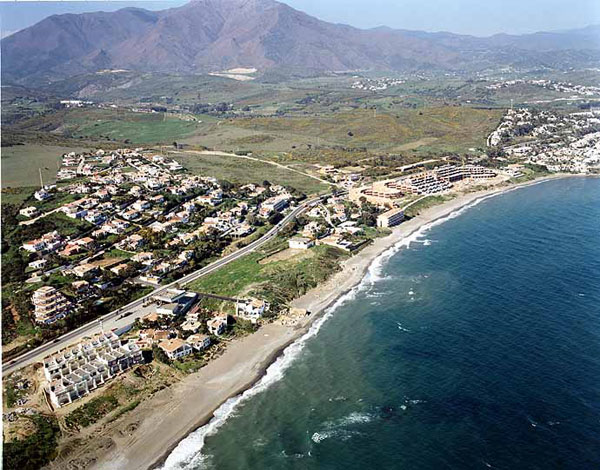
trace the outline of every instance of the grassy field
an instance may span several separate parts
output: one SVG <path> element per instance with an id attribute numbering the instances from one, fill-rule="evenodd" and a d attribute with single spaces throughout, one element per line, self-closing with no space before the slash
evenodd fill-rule
<path id="1" fill-rule="evenodd" d="M 102 139 L 123 141 L 127 140 L 134 144 L 146 144 L 169 143 L 193 134 L 201 124 L 193 121 L 187 121 L 161 113 L 134 113 L 126 112 L 122 113 L 112 111 L 108 113 L 99 113 L 95 116 L 72 114 L 65 120 L 65 125 L 73 128 L 73 135 L 77 137 L 81 136 L 87 138 L 102 140 Z M 90 117 L 95 117 L 94 121 Z"/>
<path id="2" fill-rule="evenodd" d="M 185 153 L 181 152 L 171 154 L 179 162 L 195 174 L 206 175 L 242 184 L 247 183 L 261 183 L 265 180 L 278 184 L 293 187 L 306 194 L 312 194 L 326 191 L 328 186 L 318 181 L 300 174 L 277 167 L 270 164 L 231 156 L 209 155 L 194 153 Z"/>
<path id="3" fill-rule="evenodd" d="M 190 289 L 198 292 L 211 293 L 229 296 L 246 295 L 254 290 L 260 291 L 260 296 L 282 304 L 302 294 L 327 278 L 338 269 L 339 262 L 348 256 L 339 249 L 324 245 L 311 248 L 311 257 L 304 253 L 288 258 L 261 264 L 259 261 L 282 249 L 287 247 L 286 239 L 278 238 L 262 249 L 230 263 L 226 268 L 194 281 L 189 285 Z"/>
<path id="4" fill-rule="evenodd" d="M 74 151 L 79 151 L 90 150 L 85 148 L 80 148 L 28 144 L 10 147 L 3 147 L 1 150 L 1 170 L 2 188 L 28 186 L 39 186 L 39 169 L 41 169 L 44 182 L 52 182 L 56 181 L 57 164 L 60 162 L 62 154 Z"/>
<path id="5" fill-rule="evenodd" d="M 473 147 L 484 147 L 486 137 L 497 125 L 502 115 L 502 110 L 477 109 L 462 107 L 430 107 L 418 109 L 401 108 L 380 110 L 376 113 L 372 110 L 359 109 L 322 116 L 296 117 L 272 117 L 239 119 L 227 122 L 227 126 L 251 130 L 257 133 L 278 137 L 286 136 L 290 145 L 300 145 L 309 141 L 314 144 L 360 148 L 364 147 L 375 150 L 400 151 L 410 149 L 414 151 L 463 152 Z"/>

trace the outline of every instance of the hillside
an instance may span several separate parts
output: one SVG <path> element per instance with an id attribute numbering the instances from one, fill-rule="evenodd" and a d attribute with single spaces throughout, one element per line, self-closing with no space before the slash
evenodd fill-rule
<path id="1" fill-rule="evenodd" d="M 273 0 L 195 0 L 181 7 L 154 12 L 136 8 L 127 8 L 112 12 L 54 15 L 1 41 L 3 65 L 2 72 L 4 83 L 37 84 L 85 73 L 109 69 L 124 69 L 137 71 L 194 73 L 224 70 L 236 67 L 255 67 L 262 73 L 267 70 L 314 72 L 358 70 L 395 70 L 402 71 L 435 70 L 483 70 L 491 67 L 518 66 L 557 68 L 597 65 L 600 61 L 600 27 L 591 27 L 575 31 L 533 34 L 520 36 L 500 35 L 483 38 L 445 33 L 430 33 L 380 28 L 364 30 L 344 25 L 325 22 Z"/>

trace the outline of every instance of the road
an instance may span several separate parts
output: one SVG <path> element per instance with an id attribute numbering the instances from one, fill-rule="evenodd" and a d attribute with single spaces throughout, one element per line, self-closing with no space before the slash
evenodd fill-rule
<path id="1" fill-rule="evenodd" d="M 132 324 L 135 320 L 149 313 L 154 307 L 143 307 L 144 303 L 155 295 L 175 286 L 182 286 L 209 274 L 238 259 L 254 251 L 266 243 L 278 234 L 284 226 L 307 209 L 310 205 L 328 196 L 321 196 L 306 201 L 296 207 L 268 232 L 257 240 L 233 253 L 222 258 L 167 285 L 159 287 L 149 294 L 99 318 L 65 334 L 56 339 L 37 348 L 27 352 L 4 364 L 2 368 L 2 374 L 5 375 L 33 363 L 42 361 L 43 358 L 60 350 L 80 340 L 85 337 L 99 332 L 103 329 L 108 330 L 119 328 Z"/>
<path id="2" fill-rule="evenodd" d="M 245 155 L 241 155 L 220 151 L 208 151 L 210 150 L 202 151 L 186 150 L 184 151 L 170 152 L 177 154 L 185 153 L 203 155 L 212 155 L 232 157 L 250 160 L 278 167 L 287 171 L 290 171 L 318 181 L 324 184 L 336 187 L 342 188 L 342 186 L 338 184 L 318 177 L 309 173 L 304 172 L 283 164 L 266 159 L 262 159 Z"/>

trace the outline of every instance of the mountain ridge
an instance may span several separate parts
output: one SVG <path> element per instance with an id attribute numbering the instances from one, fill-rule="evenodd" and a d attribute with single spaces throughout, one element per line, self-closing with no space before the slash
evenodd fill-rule
<path id="1" fill-rule="evenodd" d="M 348 25 L 326 22 L 274 0 L 194 0 L 182 6 L 154 12 L 131 6 L 112 12 L 54 15 L 1 40 L 2 79 L 10 83 L 20 83 L 51 81 L 82 73 L 87 73 L 109 68 L 148 72 L 162 72 L 201 73 L 237 67 L 255 67 L 261 71 L 280 68 L 296 68 L 315 73 L 320 72 L 350 70 L 379 70 L 416 71 L 430 69 L 443 71 L 474 70 L 503 66 L 518 66 L 524 63 L 542 67 L 567 67 L 579 64 L 586 66 L 600 64 L 600 25 L 562 32 L 543 32 L 520 35 L 499 34 L 482 38 L 445 32 L 432 33 L 388 28 L 359 29 Z"/>

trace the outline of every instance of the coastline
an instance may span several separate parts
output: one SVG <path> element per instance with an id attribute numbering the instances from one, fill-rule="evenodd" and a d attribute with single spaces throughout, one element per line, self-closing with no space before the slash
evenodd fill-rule
<path id="1" fill-rule="evenodd" d="M 168 388 L 156 393 L 152 398 L 141 403 L 135 411 L 126 415 L 104 440 L 104 445 L 98 444 L 97 449 L 84 451 L 82 455 L 70 455 L 69 460 L 77 462 L 75 468 L 108 469 L 113 468 L 143 469 L 161 467 L 182 440 L 211 421 L 216 412 L 227 402 L 235 400 L 258 383 L 267 375 L 270 366 L 284 356 L 287 348 L 308 333 L 336 302 L 357 287 L 365 278 L 370 268 L 376 269 L 374 262 L 378 260 L 378 265 L 391 256 L 406 242 L 430 225 L 482 200 L 505 192 L 555 179 L 577 176 L 559 174 L 519 184 L 515 184 L 459 195 L 451 200 L 424 210 L 421 214 L 395 227 L 390 235 L 378 239 L 354 256 L 345 261 L 342 269 L 328 280 L 292 302 L 292 306 L 308 309 L 312 313 L 295 326 L 284 326 L 274 323 L 263 326 L 258 332 L 235 341 L 230 344 L 224 354 L 199 371 Z M 49 468 L 58 468 L 63 462 L 52 463 Z"/>

